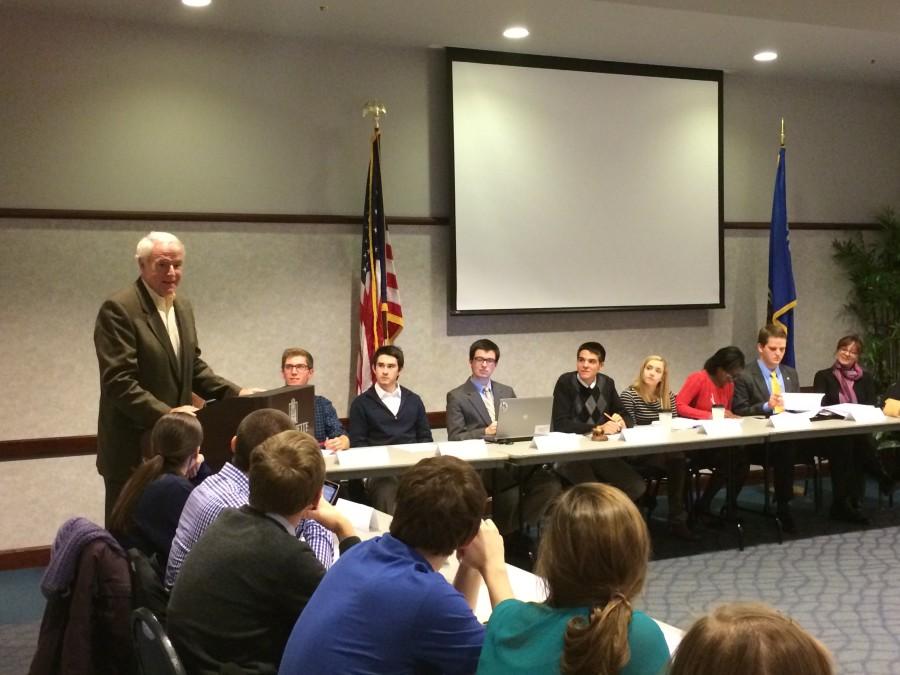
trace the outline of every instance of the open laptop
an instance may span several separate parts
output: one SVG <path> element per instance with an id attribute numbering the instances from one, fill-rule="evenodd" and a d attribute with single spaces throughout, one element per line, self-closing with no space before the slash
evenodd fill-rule
<path id="1" fill-rule="evenodd" d="M 485 441 L 492 442 L 510 442 L 524 440 L 530 440 L 534 435 L 535 426 L 550 425 L 553 397 L 533 397 L 531 398 L 507 398 L 501 399 L 498 406 L 497 423 L 497 433 L 493 436 L 485 436 Z"/>

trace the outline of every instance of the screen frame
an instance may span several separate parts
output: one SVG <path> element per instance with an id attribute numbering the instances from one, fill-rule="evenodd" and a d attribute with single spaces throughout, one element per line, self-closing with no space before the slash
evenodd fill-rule
<path id="1" fill-rule="evenodd" d="M 725 307 L 724 244 L 724 118 L 723 111 L 724 89 L 724 72 L 720 70 L 665 66 L 492 51 L 447 47 L 445 51 L 449 107 L 448 141 L 450 157 L 449 175 L 450 247 L 448 274 L 448 313 L 454 316 L 481 315 L 502 315 L 657 310 L 716 309 Z M 463 62 L 639 76 L 707 81 L 717 83 L 718 131 L 717 135 L 718 153 L 718 270 L 719 302 L 652 305 L 519 308 L 459 309 L 457 305 L 457 253 L 453 86 L 453 64 L 457 62 Z"/>

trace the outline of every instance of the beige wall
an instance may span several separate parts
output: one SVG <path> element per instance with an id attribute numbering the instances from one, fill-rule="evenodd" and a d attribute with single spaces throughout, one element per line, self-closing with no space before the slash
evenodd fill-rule
<path id="1" fill-rule="evenodd" d="M 388 103 L 383 156 L 387 214 L 446 217 L 449 207 L 446 85 L 440 52 L 304 44 L 278 39 L 57 20 L 0 11 L 0 92 L 0 207 L 349 214 L 361 212 L 370 123 L 359 116 L 363 100 L 376 95 Z M 504 351 L 496 377 L 515 386 L 520 395 L 548 394 L 557 374 L 573 366 L 573 350 L 584 339 L 599 338 L 609 350 L 607 370 L 624 387 L 646 353 L 661 352 L 670 359 L 676 384 L 716 348 L 732 342 L 749 351 L 765 309 L 767 233 L 729 230 L 725 240 L 726 309 L 479 317 L 448 317 L 446 299 L 449 227 L 395 226 L 392 231 L 407 327 L 399 342 L 408 354 L 403 382 L 423 395 L 428 410 L 444 409 L 444 393 L 466 377 L 466 347 L 476 336 L 492 335 Z M 316 354 L 317 386 L 345 415 L 355 363 L 353 345 L 360 237 L 358 227 L 333 225 L 162 223 L 184 239 L 188 252 L 183 292 L 193 298 L 203 353 L 213 368 L 244 385 L 276 386 L 281 348 L 300 343 Z M 3 392 L 0 396 L 0 440 L 94 433 L 98 387 L 91 335 L 95 313 L 104 296 L 134 279 L 133 246 L 149 225 L 144 223 L 0 219 L 0 272 Z M 788 135 L 788 209 L 792 221 L 861 222 L 884 204 L 900 205 L 900 118 L 898 89 L 727 76 L 725 102 L 725 209 L 727 221 L 763 221 L 769 219 L 779 116 L 785 116 Z M 47 543 L 65 513 L 99 514 L 101 486 L 88 458 L 5 463 L 0 493 L 0 548 Z M 830 240 L 845 233 L 793 231 L 792 242 L 798 295 L 797 330 L 799 368 L 804 383 L 829 362 L 834 339 L 854 325 L 839 313 L 848 288 L 830 259 Z M 47 476 L 65 476 L 62 491 Z M 647 265 L 666 251 L 648 252 Z"/>

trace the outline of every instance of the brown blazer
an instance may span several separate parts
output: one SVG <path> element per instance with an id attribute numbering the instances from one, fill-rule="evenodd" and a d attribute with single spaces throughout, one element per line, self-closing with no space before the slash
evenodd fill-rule
<path id="1" fill-rule="evenodd" d="M 179 365 L 164 325 L 143 283 L 138 279 L 134 284 L 116 293 L 102 304 L 96 320 L 94 338 L 100 373 L 97 468 L 107 480 L 127 480 L 133 467 L 141 461 L 141 436 L 153 427 L 157 419 L 174 407 L 191 403 L 191 391 L 206 399 L 237 395 L 240 387 L 214 373 L 201 358 L 191 304 L 179 294 L 174 304 L 181 344 L 181 361 Z"/>

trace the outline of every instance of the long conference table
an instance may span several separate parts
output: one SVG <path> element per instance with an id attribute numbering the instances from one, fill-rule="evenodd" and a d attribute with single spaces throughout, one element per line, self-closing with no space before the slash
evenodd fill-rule
<path id="1" fill-rule="evenodd" d="M 353 462 L 341 463 L 331 452 L 325 455 L 327 475 L 332 481 L 399 474 L 423 459 L 440 453 L 453 454 L 467 461 L 476 469 L 494 469 L 511 466 L 519 470 L 544 464 L 611 458 L 625 458 L 672 452 L 687 452 L 708 448 L 731 448 L 755 445 L 769 446 L 775 442 L 900 430 L 900 418 L 890 417 L 875 421 L 861 422 L 842 420 L 827 420 L 811 422 L 806 428 L 775 429 L 765 417 L 744 417 L 733 433 L 721 435 L 708 435 L 699 428 L 670 430 L 641 440 L 625 440 L 621 437 L 599 442 L 580 436 L 577 446 L 562 450 L 540 450 L 532 439 L 504 445 L 491 443 L 478 448 L 465 441 L 457 443 L 431 443 L 391 446 L 371 452 L 372 462 L 366 462 L 366 447 L 343 452 L 355 452 Z M 739 546 L 743 548 L 742 535 L 739 528 Z"/>

